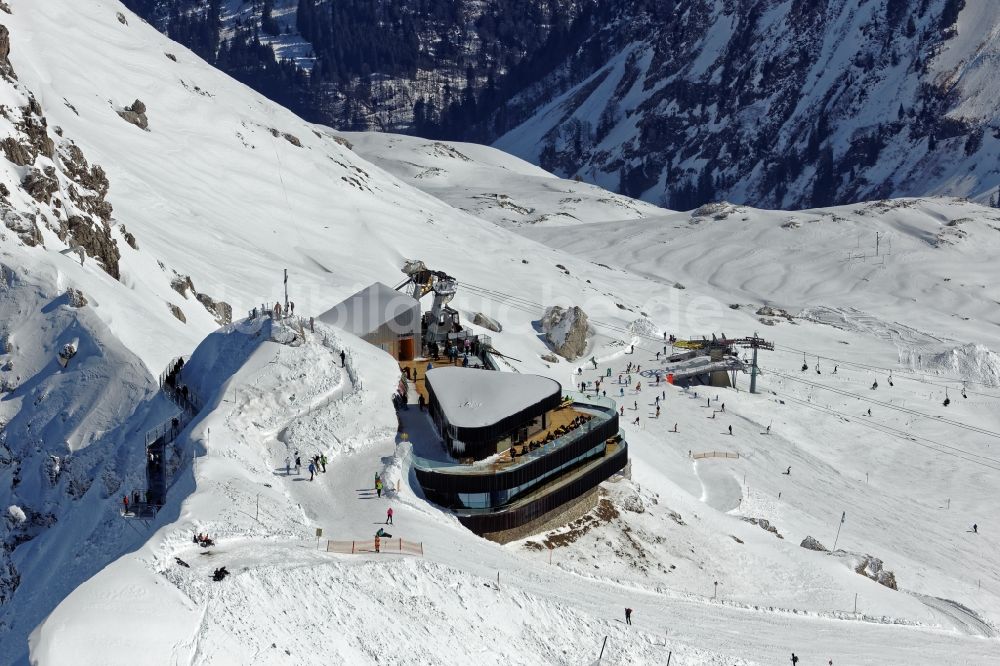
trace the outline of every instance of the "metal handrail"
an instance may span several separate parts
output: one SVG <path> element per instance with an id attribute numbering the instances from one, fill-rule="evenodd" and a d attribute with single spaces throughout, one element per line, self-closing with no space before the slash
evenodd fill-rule
<path id="1" fill-rule="evenodd" d="M 576 392 L 564 392 L 564 395 L 572 400 L 572 404 L 599 410 L 605 413 L 594 415 L 595 418 L 548 443 L 541 446 L 518 457 L 517 461 L 504 465 L 503 470 L 505 472 L 517 469 L 533 461 L 550 454 L 576 441 L 612 419 L 616 411 L 616 405 L 612 399 L 596 396 L 591 396 Z M 456 462 L 432 460 L 415 455 L 410 449 L 410 458 L 414 467 L 423 470 L 459 474 L 480 474 L 497 461 L 480 461 L 469 464 Z"/>
<path id="2" fill-rule="evenodd" d="M 462 516 L 468 516 L 487 515 L 510 512 L 513 506 L 523 501 L 525 497 L 514 498 L 511 504 L 506 504 L 501 506 L 489 507 L 472 507 L 452 508 L 453 512 Z M 618 436 L 621 441 L 619 445 L 619 450 L 614 452 L 609 456 L 606 449 L 605 454 L 602 464 L 608 459 L 620 455 L 627 455 L 628 447 L 627 441 L 624 438 L 624 431 L 619 430 Z M 594 458 L 587 462 L 594 462 L 600 458 Z M 528 494 L 532 493 L 537 489 L 531 489 Z"/>

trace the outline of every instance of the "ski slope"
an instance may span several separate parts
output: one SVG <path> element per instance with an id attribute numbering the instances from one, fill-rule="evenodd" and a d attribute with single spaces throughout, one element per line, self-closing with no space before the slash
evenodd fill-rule
<path id="1" fill-rule="evenodd" d="M 114 221 L 135 234 L 137 249 L 123 245 L 119 281 L 46 230 L 43 246 L 28 247 L 6 230 L 0 242 L 4 325 L 19 386 L 1 397 L 0 507 L 22 507 L 31 525 L 4 518 L 1 580 L 18 582 L 0 604 L 0 661 L 17 664 L 232 663 L 595 663 L 606 636 L 605 663 L 774 664 L 800 653 L 804 663 L 990 664 L 999 655 L 1000 578 L 993 565 L 999 538 L 989 521 L 1000 485 L 993 352 L 999 346 L 990 327 L 992 212 L 954 200 L 894 201 L 878 214 L 852 210 L 732 213 L 722 219 L 605 202 L 601 190 L 552 178 L 495 150 L 390 137 L 350 136 L 353 151 L 328 129 L 309 125 L 220 74 L 112 2 L 12 0 L 7 25 L 16 80 L 0 82 L 12 105 L 35 95 L 46 117 L 107 172 Z M 613 379 L 631 362 L 653 369 L 663 335 L 760 334 L 779 346 L 761 357 L 760 394 L 741 391 L 662 388 L 663 413 L 655 420 L 652 387 L 605 387 L 621 403 L 632 459 L 631 478 L 605 484 L 604 502 L 579 523 L 503 546 L 479 539 L 421 496 L 389 400 L 400 375 L 392 359 L 350 335 L 307 320 L 372 282 L 400 280 L 403 259 L 418 259 L 459 279 L 455 306 L 467 323 L 480 310 L 504 325 L 492 338 L 513 370 L 545 374 L 569 388 L 611 367 Z M 150 525 L 119 518 L 120 495 L 141 481 L 144 433 L 176 412 L 154 380 L 172 357 L 191 354 L 184 377 L 202 410 L 177 440 L 168 504 Z M 590 349 L 599 366 L 548 362 L 535 324 L 549 305 L 581 306 L 591 319 Z M 321 540 L 368 540 L 394 507 L 393 536 L 422 544 L 424 556 L 326 553 Z M 839 263 L 841 252 L 874 226 L 893 237 L 886 268 Z M 197 289 L 233 305 L 234 323 L 221 327 L 200 303 L 170 287 L 175 275 L 190 275 Z M 250 309 L 282 299 L 285 268 L 298 322 L 246 321 Z M 4 165 L 12 206 L 29 214 L 52 213 L 22 192 L 19 167 Z M 284 460 L 293 451 L 329 457 L 326 474 L 286 473 Z M 854 572 L 866 554 L 895 574 L 898 592 Z M 472 203 L 485 190 L 540 212 L 519 221 L 504 208 Z M 402 415 L 410 441 L 433 446 L 429 424 L 412 408 Z M 116 112 L 139 97 L 148 108 L 149 132 L 124 122 Z M 802 316 L 765 326 L 754 312 L 767 303 Z M 405 162 L 443 169 L 440 185 L 421 185 Z M 806 535 L 830 546 L 845 511 L 836 556 L 802 549 Z M 60 369 L 53 353 L 78 339 L 78 362 Z M 218 542 L 206 555 L 190 539 L 206 531 Z M 79 288 L 89 304 L 74 309 L 64 293 Z M 688 458 L 705 451 L 732 451 L 740 458 Z M 372 497 L 376 471 L 391 492 Z M 209 578 L 223 564 L 232 574 L 219 584 Z M 781 538 L 744 518 L 769 520 Z M 622 623 L 625 606 L 635 608 L 632 628 Z M 344 349 L 358 382 L 338 362 Z"/>
<path id="2" fill-rule="evenodd" d="M 410 185 L 436 197 L 458 209 L 508 228 L 537 225 L 557 226 L 658 217 L 664 213 L 663 209 L 587 183 L 560 179 L 541 169 L 507 153 L 477 144 L 431 141 L 415 137 L 383 133 L 343 133 L 360 155 Z"/>

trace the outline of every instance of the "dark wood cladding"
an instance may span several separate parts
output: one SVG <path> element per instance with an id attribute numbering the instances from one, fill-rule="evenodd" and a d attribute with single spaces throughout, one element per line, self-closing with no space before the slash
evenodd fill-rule
<path id="1" fill-rule="evenodd" d="M 579 478 L 533 501 L 506 511 L 466 515 L 458 514 L 458 519 L 465 527 L 478 534 L 484 534 L 514 529 L 541 517 L 547 513 L 581 496 L 624 468 L 628 462 L 627 443 L 622 441 L 619 449 L 600 464 Z"/>
<path id="2" fill-rule="evenodd" d="M 486 455 L 496 452 L 495 443 L 521 426 L 533 419 L 557 408 L 562 404 L 561 386 L 553 380 L 554 392 L 540 401 L 516 413 L 509 415 L 490 425 L 474 428 L 454 426 L 448 423 L 448 428 L 454 431 L 449 433 L 452 438 L 463 441 L 470 453 L 477 452 Z M 433 391 L 433 382 L 427 380 L 425 384 L 429 398 L 431 411 L 441 415 L 443 421 L 448 422 Z M 488 445 L 485 452 L 481 450 L 484 443 Z"/>
<path id="3" fill-rule="evenodd" d="M 415 469 L 417 478 L 429 498 L 444 497 L 457 493 L 479 493 L 500 491 L 518 487 L 574 459 L 597 446 L 603 441 L 615 436 L 619 430 L 618 414 L 614 414 L 612 418 L 593 427 L 591 431 L 583 434 L 574 442 L 556 451 L 513 469 L 496 472 L 485 466 L 480 474 L 466 473 L 449 473 L 446 468 L 442 470 L 433 470 Z"/>

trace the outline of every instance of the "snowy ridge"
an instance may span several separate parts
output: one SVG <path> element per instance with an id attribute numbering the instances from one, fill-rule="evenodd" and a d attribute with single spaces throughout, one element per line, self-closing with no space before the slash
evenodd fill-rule
<path id="1" fill-rule="evenodd" d="M 418 138 L 384 133 L 345 133 L 358 153 L 395 176 L 463 211 L 506 227 L 538 224 L 555 225 L 640 219 L 664 214 L 662 209 L 587 183 L 562 180 L 535 166 L 506 153 L 476 144 L 430 141 Z M 502 178 L 503 188 L 498 188 L 498 176 Z"/>

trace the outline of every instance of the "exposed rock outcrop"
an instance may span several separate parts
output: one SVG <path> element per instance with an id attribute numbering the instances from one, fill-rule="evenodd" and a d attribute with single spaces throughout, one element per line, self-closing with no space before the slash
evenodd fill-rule
<path id="1" fill-rule="evenodd" d="M 880 584 L 894 590 L 898 589 L 896 580 L 893 572 L 884 569 L 882 560 L 870 555 L 865 555 L 860 562 L 855 568 L 856 573 L 863 575 Z"/>
<path id="2" fill-rule="evenodd" d="M 67 221 L 65 227 L 67 233 L 79 246 L 83 248 L 87 255 L 96 258 L 106 272 L 117 280 L 121 278 L 119 265 L 120 252 L 115 241 L 110 234 L 110 228 L 107 223 L 95 222 L 91 219 L 76 215 L 72 215 Z M 65 236 L 60 236 L 61 240 L 66 240 Z"/>
<path id="3" fill-rule="evenodd" d="M 473 314 L 472 323 L 494 332 L 502 332 L 502 325 L 498 322 L 490 317 L 480 312 Z"/>
<path id="4" fill-rule="evenodd" d="M 546 341 L 555 353 L 569 360 L 575 360 L 584 354 L 587 348 L 587 339 L 589 328 L 587 316 L 580 307 L 576 306 L 566 309 L 559 306 L 554 306 L 547 309 L 541 321 L 541 327 Z"/>
<path id="5" fill-rule="evenodd" d="M 27 246 L 36 246 L 42 244 L 42 236 L 33 216 L 24 213 L 20 213 L 4 205 L 0 210 L 3 219 L 4 227 L 10 230 L 17 235 L 20 240 Z"/>
<path id="6" fill-rule="evenodd" d="M 126 107 L 122 110 L 118 111 L 119 116 L 124 120 L 148 132 L 148 119 L 146 115 L 146 106 L 141 100 L 137 99 L 130 106 Z"/>
<path id="7" fill-rule="evenodd" d="M 190 276 L 184 275 L 176 275 L 171 281 L 170 285 L 172 289 L 185 298 L 187 298 L 189 290 L 192 295 L 197 294 L 192 280 Z"/>
<path id="8" fill-rule="evenodd" d="M 751 524 L 759 526 L 762 529 L 773 534 L 780 539 L 785 538 L 778 531 L 776 527 L 770 523 L 767 519 L 750 517 L 742 517 L 742 520 Z"/>
<path id="9" fill-rule="evenodd" d="M 32 164 L 34 160 L 34 156 L 29 149 L 12 137 L 6 137 L 0 144 L 5 155 L 8 160 L 18 166 L 26 166 Z"/>
<path id="10" fill-rule="evenodd" d="M 328 136 L 330 136 L 335 142 L 349 150 L 353 150 L 353 144 L 348 140 L 341 136 L 332 134 Z"/>
<path id="11" fill-rule="evenodd" d="M 799 545 L 803 548 L 815 551 L 824 552 L 828 552 L 827 548 L 821 544 L 818 540 L 810 536 L 806 536 Z"/>
<path id="12" fill-rule="evenodd" d="M 77 308 L 81 308 L 87 305 L 88 301 L 79 289 L 69 288 L 66 292 L 68 303 L 71 307 Z"/>
<path id="13" fill-rule="evenodd" d="M 232 322 L 232 307 L 227 303 L 223 301 L 217 301 L 206 294 L 202 293 L 198 293 L 195 298 L 205 307 L 208 312 L 214 316 L 217 323 L 224 326 Z"/>
<path id="14" fill-rule="evenodd" d="M 55 151 L 55 145 L 48 133 L 48 126 L 46 118 L 42 114 L 42 110 L 40 105 L 34 97 L 30 97 L 28 105 L 21 108 L 21 118 L 15 123 L 15 127 L 23 134 L 27 141 L 27 148 L 32 155 L 32 163 L 38 154 L 53 158 Z"/>
<path id="15" fill-rule="evenodd" d="M 34 215 L 19 213 L 8 207 L 2 211 L 5 227 L 16 233 L 21 242 L 30 246 L 42 244 L 42 237 L 38 222 L 53 230 L 61 241 L 79 252 L 97 258 L 104 270 L 116 279 L 120 277 L 118 248 L 110 233 L 111 204 L 105 199 L 110 185 L 102 168 L 88 164 L 81 150 L 70 141 L 64 138 L 58 155 L 40 104 L 35 97 L 29 94 L 18 118 L 12 118 L 9 111 L 1 110 L 13 123 L 16 133 L 0 142 L 6 159 L 20 166 L 31 166 L 41 156 L 58 161 L 61 171 L 52 165 L 29 169 L 20 183 L 25 192 L 40 204 L 51 206 L 51 219 L 43 210 Z M 5 200 L 11 194 L 5 186 L 1 192 Z M 64 199 L 61 189 L 68 194 L 72 207 Z M 0 53 L 4 53 L 4 40 L 0 37 Z"/>
<path id="16" fill-rule="evenodd" d="M 134 250 L 138 250 L 138 244 L 133 234 L 129 233 L 123 223 L 119 227 L 119 231 L 122 235 L 128 245 Z"/>
<path id="17" fill-rule="evenodd" d="M 14 80 L 17 78 L 9 59 L 10 47 L 10 40 L 9 31 L 6 26 L 0 24 L 0 75 L 9 80 Z M 4 9 L 10 14 L 10 10 L 3 6 L 0 9 Z"/>
<path id="18" fill-rule="evenodd" d="M 189 293 L 211 313 L 218 324 L 223 326 L 232 322 L 232 307 L 226 302 L 217 300 L 204 293 L 198 292 L 191 277 L 187 275 L 175 274 L 170 287 L 186 299 Z"/>
<path id="19" fill-rule="evenodd" d="M 186 323 L 186 317 L 180 307 L 171 303 L 167 303 L 169 309 L 171 313 L 176 318 L 183 323 Z"/>
<path id="20" fill-rule="evenodd" d="M 22 186 L 25 190 L 32 198 L 41 203 L 47 204 L 51 203 L 52 196 L 58 189 L 58 183 L 55 168 L 51 166 L 46 166 L 43 170 L 33 169 L 26 175 L 22 181 Z"/>

